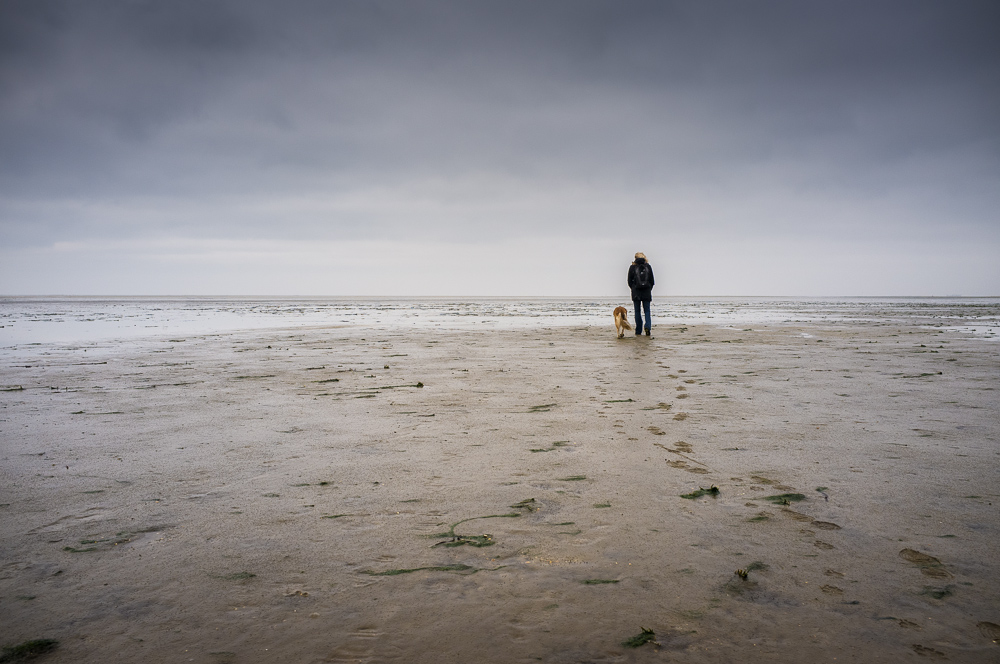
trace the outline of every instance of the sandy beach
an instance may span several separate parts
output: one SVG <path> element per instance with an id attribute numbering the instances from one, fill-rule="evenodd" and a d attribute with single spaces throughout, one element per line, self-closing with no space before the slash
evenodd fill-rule
<path id="1" fill-rule="evenodd" d="M 510 330 L 377 329 L 345 325 L 158 338 L 129 345 L 62 345 L 4 366 L 0 387 L 0 646 L 40 639 L 59 640 L 48 662 L 692 662 L 919 661 L 996 662 L 1000 654 L 1000 444 L 1000 343 L 962 332 L 877 318 L 730 328 L 717 325 L 657 325 L 652 337 L 616 339 L 609 314 L 607 325 Z M 648 642 L 633 648 L 623 644 L 646 631 Z"/>

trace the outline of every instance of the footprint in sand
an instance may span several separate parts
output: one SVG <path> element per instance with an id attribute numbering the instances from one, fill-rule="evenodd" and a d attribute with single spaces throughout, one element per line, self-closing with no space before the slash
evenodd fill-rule
<path id="1" fill-rule="evenodd" d="M 683 412 L 678 412 L 680 413 L 675 414 L 673 418 L 676 421 L 682 421 L 688 418 L 688 414 Z"/>
<path id="2" fill-rule="evenodd" d="M 348 633 L 347 637 L 328 656 L 327 661 L 340 662 L 355 662 L 369 659 L 375 650 L 375 646 L 384 633 L 372 625 L 359 626 L 355 631 Z"/>
<path id="3" fill-rule="evenodd" d="M 833 545 L 819 540 L 817 540 L 813 543 L 815 547 L 825 550 L 831 550 L 837 548 Z"/>
<path id="4" fill-rule="evenodd" d="M 832 585 L 824 585 L 820 587 L 821 591 L 827 594 L 836 595 L 842 595 L 844 591 L 840 588 Z"/>
<path id="5" fill-rule="evenodd" d="M 693 451 L 693 449 L 691 445 L 683 441 L 678 441 L 675 443 L 674 450 L 676 452 L 685 453 L 689 453 Z"/>
<path id="6" fill-rule="evenodd" d="M 656 426 L 650 426 L 646 428 L 649 432 L 655 435 L 663 435 L 667 434 L 663 430 Z"/>
<path id="7" fill-rule="evenodd" d="M 940 560 L 934 557 L 912 549 L 907 548 L 899 552 L 900 557 L 918 566 L 923 575 L 933 578 L 952 578 L 952 576 L 944 567 Z"/>
<path id="8" fill-rule="evenodd" d="M 923 646 L 919 644 L 914 644 L 912 647 L 917 654 L 924 657 L 928 657 L 934 659 L 947 659 L 947 656 L 943 653 L 932 648 Z"/>
<path id="9" fill-rule="evenodd" d="M 667 464 L 674 468 L 681 469 L 694 474 L 709 474 L 708 470 L 701 468 L 689 466 L 686 461 L 668 461 Z"/>
<path id="10" fill-rule="evenodd" d="M 784 508 L 780 511 L 787 516 L 795 520 L 802 522 L 812 522 L 813 518 L 809 516 L 795 511 L 787 508 Z"/>
<path id="11" fill-rule="evenodd" d="M 841 528 L 839 525 L 831 522 L 819 521 L 813 521 L 812 526 L 819 529 L 828 530 L 840 530 Z"/>
<path id="12" fill-rule="evenodd" d="M 990 622 L 984 622 L 986 621 L 977 623 L 977 626 L 982 634 L 989 639 L 995 644 L 1000 645 L 1000 625 Z"/>

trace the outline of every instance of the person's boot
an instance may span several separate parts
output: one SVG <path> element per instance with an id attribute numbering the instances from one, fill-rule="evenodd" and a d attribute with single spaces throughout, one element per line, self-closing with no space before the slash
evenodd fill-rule
<path id="1" fill-rule="evenodd" d="M 646 336 L 650 336 L 650 329 L 648 328 L 645 329 L 645 334 Z"/>

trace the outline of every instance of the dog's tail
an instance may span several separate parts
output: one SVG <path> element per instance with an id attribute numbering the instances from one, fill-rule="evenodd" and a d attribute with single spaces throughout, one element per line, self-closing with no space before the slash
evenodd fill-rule
<path id="1" fill-rule="evenodd" d="M 625 316 L 621 316 L 621 323 L 623 328 L 627 330 L 633 330 L 633 328 Z"/>

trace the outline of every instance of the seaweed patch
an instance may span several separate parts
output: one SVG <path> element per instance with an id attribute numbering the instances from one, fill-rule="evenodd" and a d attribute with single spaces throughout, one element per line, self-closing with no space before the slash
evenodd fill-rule
<path id="1" fill-rule="evenodd" d="M 521 501 L 510 506 L 511 508 L 524 510 L 524 511 L 529 513 L 537 511 L 541 509 L 541 507 L 534 498 L 530 498 Z"/>
<path id="2" fill-rule="evenodd" d="M 535 453 L 542 452 L 549 452 L 568 445 L 570 441 L 555 441 L 551 447 L 545 448 L 533 448 L 529 451 Z"/>
<path id="3" fill-rule="evenodd" d="M 655 643 L 655 631 L 640 626 L 641 631 L 640 633 L 623 641 L 621 645 L 627 648 L 637 648 L 650 642 Z"/>
<path id="4" fill-rule="evenodd" d="M 495 545 L 495 541 L 491 534 L 473 535 L 460 535 L 455 532 L 455 528 L 459 525 L 466 522 L 480 519 L 499 518 L 516 518 L 521 516 L 521 513 L 515 512 L 506 514 L 490 515 L 478 517 L 473 517 L 461 520 L 452 524 L 447 532 L 435 534 L 430 536 L 432 538 L 448 538 L 444 540 L 436 543 L 432 547 L 444 546 L 450 548 L 468 545 L 479 548 Z M 529 499 L 532 503 L 535 499 Z"/>
<path id="5" fill-rule="evenodd" d="M 471 566 L 463 564 L 452 564 L 454 565 L 436 566 L 429 566 L 413 568 L 392 569 L 381 572 L 376 572 L 369 570 L 361 572 L 371 576 L 394 576 L 422 571 L 456 572 L 465 575 L 469 575 L 474 574 L 480 571 L 495 571 L 506 566 L 501 566 L 493 568 L 475 568 Z"/>
<path id="6" fill-rule="evenodd" d="M 58 647 L 59 641 L 52 639 L 37 639 L 24 642 L 15 646 L 8 646 L 3 648 L 0 654 L 0 662 L 18 662 L 33 659 L 53 651 Z"/>
<path id="7" fill-rule="evenodd" d="M 784 493 L 760 498 L 762 499 L 780 505 L 789 505 L 794 502 L 798 502 L 806 500 L 806 498 L 803 494 L 797 493 Z"/>
<path id="8" fill-rule="evenodd" d="M 700 488 L 688 494 L 681 494 L 680 497 L 686 499 L 696 499 L 706 495 L 710 495 L 714 497 L 720 496 L 720 491 L 718 487 L 713 485 L 709 488 Z"/>

